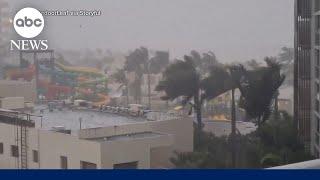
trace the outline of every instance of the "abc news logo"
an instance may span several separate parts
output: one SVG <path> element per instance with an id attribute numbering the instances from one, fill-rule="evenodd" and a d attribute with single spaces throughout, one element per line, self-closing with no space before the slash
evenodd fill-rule
<path id="1" fill-rule="evenodd" d="M 32 27 L 33 25 L 37 27 L 41 27 L 42 23 L 42 20 L 38 18 L 33 21 L 33 20 L 28 18 L 28 17 L 23 18 L 25 19 L 17 19 L 16 24 L 14 24 L 18 27 Z"/>
<path id="2" fill-rule="evenodd" d="M 44 19 L 41 13 L 37 10 L 33 8 L 28 7 L 20 10 L 15 16 L 13 21 L 13 25 L 16 32 L 22 37 L 28 39 L 16 40 L 11 40 L 10 43 L 10 50 L 47 50 L 48 48 L 48 40 L 35 40 L 31 39 L 34 38 L 38 36 L 42 31 L 44 27 Z"/>

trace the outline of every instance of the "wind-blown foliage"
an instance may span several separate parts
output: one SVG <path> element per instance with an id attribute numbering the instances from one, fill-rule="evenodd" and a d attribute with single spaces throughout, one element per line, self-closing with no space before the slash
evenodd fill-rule
<path id="1" fill-rule="evenodd" d="M 198 128 L 201 129 L 202 123 L 201 111 L 204 100 L 213 98 L 221 94 L 225 91 L 224 82 L 228 78 L 228 74 L 222 66 L 215 65 L 211 67 L 211 72 L 209 76 L 204 79 L 200 69 L 197 67 L 195 62 L 199 63 L 201 60 L 201 56 L 193 51 L 192 56 L 185 56 L 184 61 L 178 60 L 166 68 L 166 69 L 163 73 L 163 80 L 159 82 L 158 86 L 156 88 L 157 91 L 164 91 L 166 95 L 161 98 L 164 100 L 174 100 L 178 98 L 182 98 L 182 104 L 185 105 L 193 99 L 193 104 L 192 106 L 195 110 L 197 117 Z"/>
<path id="2" fill-rule="evenodd" d="M 150 59 L 149 66 L 149 72 L 153 74 L 157 74 L 163 71 L 163 69 L 167 67 L 169 63 L 169 53 L 164 51 L 156 51 L 155 54 L 155 56 Z"/>
<path id="3" fill-rule="evenodd" d="M 145 69 L 147 62 L 149 59 L 148 49 L 142 47 L 138 49 L 137 49 L 133 52 L 129 54 L 126 58 L 125 64 L 124 67 L 125 71 L 132 72 L 136 73 L 135 74 L 135 79 L 133 83 L 131 85 L 133 92 L 134 98 L 137 103 L 140 103 L 141 101 L 141 91 L 142 77 L 145 71 Z"/>
<path id="4" fill-rule="evenodd" d="M 250 118 L 255 120 L 258 125 L 266 121 L 270 117 L 272 110 L 273 101 L 278 92 L 278 89 L 284 81 L 285 77 L 284 75 L 280 73 L 280 68 L 281 68 L 280 64 L 276 62 L 274 58 L 266 58 L 265 61 L 268 67 L 261 67 L 252 71 L 248 71 L 244 70 L 244 77 L 239 88 L 241 92 L 240 107 L 244 108 L 247 114 Z"/>
<path id="5" fill-rule="evenodd" d="M 293 118 L 285 112 L 279 112 L 278 117 L 274 115 L 264 124 L 262 124 L 260 130 L 247 135 L 242 135 L 238 134 L 237 139 L 237 159 L 236 168 L 265 168 L 273 166 L 289 164 L 314 159 L 311 155 L 305 151 L 303 143 L 299 139 L 295 131 L 295 127 L 293 122 Z M 193 142 L 196 144 L 194 152 L 190 153 L 176 153 L 176 156 L 171 158 L 171 162 L 178 168 L 232 168 L 231 159 L 231 151 L 232 145 L 229 137 L 217 137 L 210 133 L 201 132 L 201 144 L 196 137 Z M 195 134 L 197 133 L 197 129 L 195 127 Z"/>
<path id="6" fill-rule="evenodd" d="M 112 79 L 116 82 L 120 84 L 120 87 L 117 89 L 122 89 L 123 87 L 125 88 L 125 92 L 122 93 L 126 95 L 127 102 L 127 106 L 129 103 L 129 96 L 128 91 L 129 93 L 128 86 L 128 82 L 129 84 L 127 77 L 126 78 L 126 73 L 124 69 L 119 69 L 112 75 Z"/>

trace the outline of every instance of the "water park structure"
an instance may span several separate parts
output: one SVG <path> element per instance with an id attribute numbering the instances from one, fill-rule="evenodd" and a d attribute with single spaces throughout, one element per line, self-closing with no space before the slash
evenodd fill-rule
<path id="1" fill-rule="evenodd" d="M 55 58 L 54 54 L 54 50 L 31 51 L 20 51 L 20 66 L 6 67 L 5 72 L 6 79 L 13 80 L 17 80 L 22 79 L 26 81 L 36 80 L 37 94 L 38 100 L 45 100 L 50 101 L 54 100 L 75 99 L 82 99 L 92 101 L 94 106 L 99 106 L 109 104 L 109 97 L 107 93 L 107 79 L 106 75 L 96 68 L 72 66 L 73 65 L 67 65 Z M 32 56 L 31 60 L 25 57 L 29 57 Z"/>

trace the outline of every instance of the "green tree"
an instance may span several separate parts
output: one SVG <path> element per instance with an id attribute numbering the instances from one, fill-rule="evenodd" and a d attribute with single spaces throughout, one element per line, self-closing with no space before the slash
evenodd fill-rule
<path id="1" fill-rule="evenodd" d="M 280 69 L 281 71 L 281 66 L 274 58 L 270 58 L 266 57 L 265 61 L 267 65 L 266 67 L 260 67 L 256 69 L 249 71 L 243 70 L 244 78 L 240 82 L 239 88 L 241 93 L 240 103 L 240 107 L 244 108 L 249 118 L 253 119 L 256 124 L 260 127 L 261 123 L 263 123 L 269 118 L 272 113 L 273 109 L 273 105 L 278 103 L 274 103 L 277 96 L 279 87 L 281 86 L 285 78 L 285 75 L 281 74 Z"/>
<path id="2" fill-rule="evenodd" d="M 120 87 L 117 89 L 122 89 L 123 87 L 125 88 L 125 92 L 122 93 L 126 95 L 126 103 L 128 107 L 129 103 L 129 91 L 128 87 L 129 88 L 128 84 L 129 84 L 128 80 L 126 76 L 126 73 L 124 69 L 119 69 L 113 74 L 112 75 L 112 79 L 113 77 L 114 81 L 120 84 Z"/>
<path id="3" fill-rule="evenodd" d="M 238 134 L 237 137 L 238 145 L 236 166 L 233 166 L 232 159 L 232 151 L 229 149 L 233 148 L 232 141 L 230 141 L 230 136 L 217 137 L 213 134 L 201 131 L 201 141 L 200 143 L 196 137 L 194 140 L 196 146 L 195 147 L 194 152 L 188 153 L 176 153 L 176 156 L 171 158 L 171 162 L 178 168 L 259 168 L 264 168 L 305 161 L 313 159 L 311 155 L 305 151 L 303 144 L 297 136 L 293 122 L 293 118 L 285 112 L 279 112 L 277 119 L 276 115 L 272 115 L 266 123 L 262 124 L 260 130 L 247 135 Z M 197 128 L 195 128 L 195 134 L 197 134 Z"/>
<path id="4" fill-rule="evenodd" d="M 145 67 L 149 58 L 148 48 L 141 47 L 130 53 L 126 58 L 125 64 L 124 67 L 125 71 L 132 72 L 136 73 L 135 74 L 135 79 L 132 85 L 134 100 L 135 98 L 136 103 L 141 103 L 141 97 L 142 93 L 141 92 L 142 78 L 145 71 Z"/>
<path id="5" fill-rule="evenodd" d="M 200 86 L 201 82 L 201 78 L 200 74 L 196 70 L 194 62 L 191 57 L 185 55 L 185 61 L 179 60 L 167 67 L 163 74 L 163 80 L 159 82 L 156 88 L 156 91 L 163 91 L 167 94 L 161 98 L 164 100 L 174 100 L 178 98 L 182 98 L 182 104 L 185 105 L 193 99 L 194 102 L 193 107 L 195 110 L 197 116 L 198 126 L 200 130 L 202 127 L 201 108 L 203 99 L 201 99 L 201 91 Z"/>
<path id="6" fill-rule="evenodd" d="M 142 82 L 142 78 L 144 74 L 147 74 L 148 96 L 148 107 L 150 108 L 151 104 L 150 100 L 151 96 L 150 81 L 150 75 L 160 73 L 169 63 L 169 54 L 168 52 L 160 51 L 156 51 L 155 56 L 151 58 L 149 58 L 149 52 L 147 48 L 143 47 L 137 49 L 133 52 L 128 55 L 125 62 L 124 69 L 129 72 L 134 72 L 135 74 L 135 79 L 132 85 L 134 91 L 134 95 L 136 103 L 141 103 L 141 97 L 142 93 L 141 90 Z"/>

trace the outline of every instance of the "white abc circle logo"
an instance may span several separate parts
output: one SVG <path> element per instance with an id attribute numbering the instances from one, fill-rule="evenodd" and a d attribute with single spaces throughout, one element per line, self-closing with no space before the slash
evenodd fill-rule
<path id="1" fill-rule="evenodd" d="M 42 31 L 44 27 L 44 19 L 42 15 L 38 10 L 33 8 L 28 7 L 22 9 L 15 15 L 13 23 L 15 31 L 21 36 L 25 38 L 33 38 L 39 35 Z"/>

